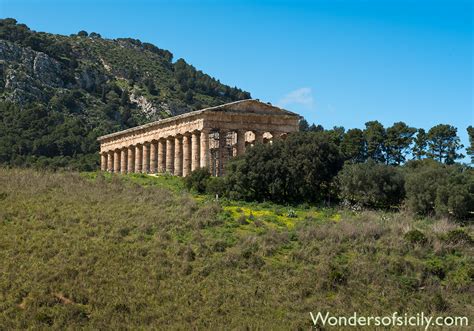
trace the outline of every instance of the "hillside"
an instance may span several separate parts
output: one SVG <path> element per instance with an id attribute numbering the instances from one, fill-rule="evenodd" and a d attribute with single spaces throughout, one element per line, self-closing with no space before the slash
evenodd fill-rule
<path id="1" fill-rule="evenodd" d="M 76 35 L 66 36 L 33 31 L 23 24 L 19 24 L 13 19 L 2 19 L 0 23 L 0 163 L 21 165 L 34 164 L 92 169 L 97 163 L 95 138 L 100 135 L 142 124 L 151 121 L 202 108 L 238 100 L 250 98 L 250 93 L 223 84 L 180 59 L 173 61 L 173 54 L 151 44 L 128 38 L 106 39 L 95 33 L 80 32 Z"/>
<path id="2" fill-rule="evenodd" d="M 348 316 L 354 313 L 384 316 L 394 312 L 414 314 L 473 317 L 472 293 L 473 261 L 472 224 L 464 227 L 446 221 L 427 218 L 415 220 L 405 213 L 359 211 L 303 206 L 298 208 L 266 203 L 247 203 L 232 201 L 213 201 L 213 197 L 186 193 L 181 178 L 138 175 L 116 176 L 94 173 L 54 173 L 0 168 L 0 322 L 4 329 L 65 329 L 272 329 L 308 330 L 312 326 L 309 312 L 327 312 Z"/>

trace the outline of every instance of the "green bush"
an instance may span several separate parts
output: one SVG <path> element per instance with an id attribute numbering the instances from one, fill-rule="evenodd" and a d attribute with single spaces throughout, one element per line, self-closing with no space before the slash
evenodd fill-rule
<path id="1" fill-rule="evenodd" d="M 193 171 L 187 176 L 185 178 L 185 184 L 188 189 L 193 190 L 194 190 L 199 193 L 204 193 L 206 190 L 207 183 L 211 175 L 208 169 L 206 168 L 200 168 Z"/>
<path id="2" fill-rule="evenodd" d="M 206 192 L 213 195 L 213 196 L 216 195 L 220 196 L 224 195 L 226 190 L 226 186 L 224 178 L 220 177 L 209 177 L 206 183 Z"/>
<path id="3" fill-rule="evenodd" d="M 410 210 L 421 215 L 426 215 L 434 213 L 437 189 L 441 182 L 445 180 L 446 172 L 441 165 L 433 161 L 428 161 L 412 162 L 411 164 L 407 164 L 407 170 L 405 187 L 406 193 L 406 202 Z"/>
<path id="4" fill-rule="evenodd" d="M 451 167 L 451 170 L 449 171 L 445 182 L 438 186 L 435 203 L 435 210 L 437 215 L 444 216 L 451 216 L 459 220 L 469 219 L 473 217 L 474 209 L 474 171 L 467 169 L 463 171 L 458 171 L 457 167 Z"/>
<path id="5" fill-rule="evenodd" d="M 407 232 L 404 236 L 405 240 L 413 244 L 425 244 L 427 241 L 427 237 L 419 230 L 415 229 Z"/>
<path id="6" fill-rule="evenodd" d="M 441 279 L 444 279 L 446 275 L 445 267 L 443 264 L 441 259 L 437 258 L 433 258 L 428 260 L 427 260 L 425 264 L 426 271 L 431 274 L 436 276 Z"/>
<path id="7" fill-rule="evenodd" d="M 457 165 L 448 166 L 429 160 L 408 163 L 406 174 L 406 183 L 405 185 L 407 206 L 415 213 L 421 215 L 435 214 L 437 216 L 451 217 L 458 220 L 465 220 L 473 218 L 474 206 L 474 170 Z"/>
<path id="8" fill-rule="evenodd" d="M 260 144 L 248 149 L 242 157 L 230 161 L 227 168 L 226 185 L 226 194 L 232 198 L 257 201 L 290 202 L 300 203 L 305 202 L 320 202 L 329 198 L 331 193 L 330 183 L 342 166 L 342 157 L 336 145 L 332 143 L 327 133 L 319 132 L 302 132 L 289 135 L 287 139 L 278 141 L 272 144 Z"/>
<path id="9" fill-rule="evenodd" d="M 348 201 L 353 204 L 358 204 L 367 207 L 389 208 L 393 206 L 398 206 L 404 198 L 404 179 L 403 175 L 399 169 L 394 167 L 376 163 L 370 159 L 367 163 L 355 164 L 346 163 L 341 171 L 338 175 L 337 180 L 341 199 Z"/>

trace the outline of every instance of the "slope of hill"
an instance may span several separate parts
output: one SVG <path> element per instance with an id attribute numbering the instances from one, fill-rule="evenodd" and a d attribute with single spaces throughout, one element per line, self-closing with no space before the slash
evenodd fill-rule
<path id="1" fill-rule="evenodd" d="M 101 38 L 99 34 L 81 31 L 77 35 L 65 36 L 33 31 L 12 19 L 2 19 L 0 23 L 0 162 L 10 164 L 48 164 L 92 168 L 97 160 L 93 155 L 97 149 L 95 138 L 99 135 L 185 112 L 233 101 L 250 98 L 250 94 L 237 88 L 232 88 L 197 70 L 182 59 L 173 62 L 173 54 L 148 43 L 126 38 L 112 40 Z"/>
<path id="2" fill-rule="evenodd" d="M 114 329 L 234 329 L 309 330 L 312 324 L 309 312 L 329 312 L 334 315 L 352 316 L 354 312 L 367 316 L 415 315 L 422 312 L 427 316 L 473 316 L 472 294 L 473 260 L 472 226 L 461 227 L 445 220 L 413 220 L 408 214 L 368 211 L 356 212 L 327 208 L 299 207 L 226 201 L 215 202 L 211 197 L 192 195 L 183 190 L 182 179 L 175 177 L 154 177 L 143 175 L 114 176 L 107 174 L 52 173 L 0 168 L 0 322 L 3 329 Z"/>

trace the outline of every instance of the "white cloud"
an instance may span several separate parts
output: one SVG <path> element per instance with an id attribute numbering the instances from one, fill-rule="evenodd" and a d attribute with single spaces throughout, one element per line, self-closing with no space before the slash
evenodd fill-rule
<path id="1" fill-rule="evenodd" d="M 314 106 L 314 98 L 312 93 L 312 89 L 308 87 L 304 87 L 293 91 L 287 94 L 278 102 L 278 106 L 285 107 L 291 105 L 301 105 L 311 110 Z"/>

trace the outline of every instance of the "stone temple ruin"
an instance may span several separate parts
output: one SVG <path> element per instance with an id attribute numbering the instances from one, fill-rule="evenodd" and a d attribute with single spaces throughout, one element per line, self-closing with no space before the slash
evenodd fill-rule
<path id="1" fill-rule="evenodd" d="M 168 173 L 178 176 L 186 176 L 192 171 L 201 167 L 208 167 L 213 176 L 223 176 L 225 163 L 232 157 L 243 154 L 248 147 L 260 143 L 270 143 L 277 139 L 284 139 L 288 133 L 298 131 L 299 115 L 257 100 L 248 99 L 191 112 L 99 137 L 102 170 L 117 173 Z"/>

